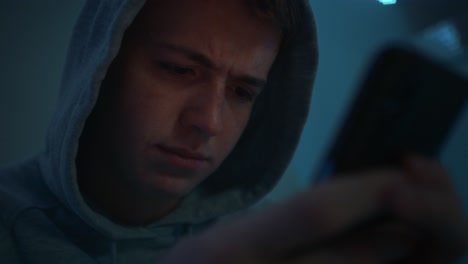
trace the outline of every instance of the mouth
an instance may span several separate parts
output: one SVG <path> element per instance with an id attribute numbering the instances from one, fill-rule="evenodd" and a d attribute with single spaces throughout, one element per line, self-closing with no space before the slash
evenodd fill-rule
<path id="1" fill-rule="evenodd" d="M 210 160 L 208 156 L 198 152 L 195 152 L 185 148 L 170 147 L 161 145 L 156 145 L 157 148 L 164 158 L 168 162 L 174 166 L 186 169 L 193 170 L 198 169 Z"/>

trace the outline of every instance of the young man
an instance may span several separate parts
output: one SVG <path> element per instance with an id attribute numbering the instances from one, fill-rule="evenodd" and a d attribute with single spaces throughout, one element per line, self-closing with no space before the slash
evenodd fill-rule
<path id="1" fill-rule="evenodd" d="M 423 159 L 411 158 L 401 171 L 374 171 L 322 185 L 283 204 L 257 213 L 209 227 L 218 218 L 248 207 L 265 195 L 275 184 L 290 160 L 306 118 L 317 61 L 315 29 L 311 8 L 305 0 L 226 0 L 220 1 L 198 0 L 118 0 L 90 0 L 86 5 L 76 27 L 70 50 L 57 112 L 51 126 L 46 151 L 37 158 L 18 167 L 3 169 L 0 179 L 0 204 L 2 219 L 0 233 L 0 260 L 4 263 L 207 263 L 332 263 L 354 261 L 358 263 L 385 261 L 400 257 L 439 258 L 436 263 L 446 263 L 459 255 L 466 245 L 463 215 L 447 176 L 439 166 Z M 357 232 L 353 232 L 355 227 L 384 210 L 395 215 L 391 222 L 365 226 Z M 426 244 L 434 248 L 429 252 L 419 250 Z"/>

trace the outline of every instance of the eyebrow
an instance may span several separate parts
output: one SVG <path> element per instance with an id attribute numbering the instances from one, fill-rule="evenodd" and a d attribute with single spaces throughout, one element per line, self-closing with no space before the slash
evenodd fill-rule
<path id="1" fill-rule="evenodd" d="M 180 53 L 186 56 L 191 60 L 211 69 L 215 69 L 220 68 L 216 64 L 205 55 L 200 52 L 194 50 L 187 47 L 169 43 L 163 43 L 159 42 L 155 44 L 156 46 L 162 48 L 170 50 L 175 52 Z M 261 90 L 266 86 L 267 80 L 259 78 L 246 74 L 240 74 L 242 75 L 232 76 L 236 79 L 248 85 L 252 86 L 257 87 Z"/>

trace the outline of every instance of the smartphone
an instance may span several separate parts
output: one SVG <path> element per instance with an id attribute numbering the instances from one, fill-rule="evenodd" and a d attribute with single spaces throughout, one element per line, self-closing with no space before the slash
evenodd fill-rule
<path id="1" fill-rule="evenodd" d="M 313 177 L 315 183 L 325 181 L 331 177 L 361 170 L 381 167 L 398 166 L 402 157 L 406 154 L 415 153 L 436 159 L 445 141 L 465 105 L 468 94 L 468 82 L 467 77 L 451 68 L 447 65 L 427 56 L 408 46 L 394 45 L 385 48 L 377 55 L 357 94 L 349 112 L 344 121 L 330 149 L 326 154 L 317 173 Z"/>

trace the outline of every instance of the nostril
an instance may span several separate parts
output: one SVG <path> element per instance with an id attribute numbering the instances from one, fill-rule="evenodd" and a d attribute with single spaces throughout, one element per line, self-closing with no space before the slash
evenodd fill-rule
<path id="1" fill-rule="evenodd" d="M 212 137 L 218 135 L 223 131 L 224 127 L 223 116 L 223 112 L 222 107 L 210 107 L 206 104 L 204 107 L 192 108 L 188 109 L 183 113 L 181 117 L 181 121 L 184 127 L 189 127 L 194 130 L 199 134 L 206 138 Z"/>
<path id="2" fill-rule="evenodd" d="M 204 135 L 208 137 L 212 137 L 218 135 L 223 129 L 223 124 L 222 120 L 221 115 L 220 113 L 210 113 L 204 116 L 199 116 L 198 119 L 199 121 L 195 124 L 194 124 L 200 132 Z"/>
<path id="3" fill-rule="evenodd" d="M 185 102 L 184 109 L 181 116 L 184 126 L 193 128 L 204 137 L 212 137 L 217 135 L 222 132 L 224 124 L 223 123 L 225 114 L 226 100 L 226 85 L 218 80 L 210 80 L 209 82 L 205 82 L 201 85 L 193 88 L 193 93 L 189 96 Z"/>

